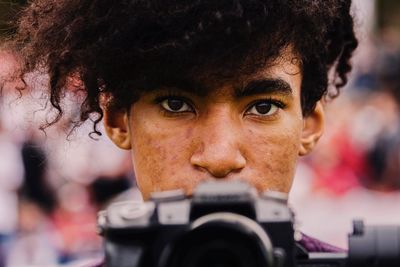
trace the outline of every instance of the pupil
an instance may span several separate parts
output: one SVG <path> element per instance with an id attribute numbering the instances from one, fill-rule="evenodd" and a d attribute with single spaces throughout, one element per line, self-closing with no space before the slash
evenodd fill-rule
<path id="1" fill-rule="evenodd" d="M 176 111 L 180 110 L 183 106 L 183 101 L 178 99 L 169 99 L 168 101 L 168 105 L 171 110 Z"/>
<path id="2" fill-rule="evenodd" d="M 256 107 L 257 112 L 261 114 L 267 114 L 271 109 L 271 104 L 269 103 L 258 103 L 260 104 L 256 104 L 255 109 Z"/>

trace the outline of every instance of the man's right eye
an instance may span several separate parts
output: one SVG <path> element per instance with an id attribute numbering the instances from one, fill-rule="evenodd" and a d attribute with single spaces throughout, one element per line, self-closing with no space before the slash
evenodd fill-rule
<path id="1" fill-rule="evenodd" d="M 160 103 L 162 107 L 163 108 L 168 111 L 171 112 L 175 113 L 186 112 L 190 112 L 193 110 L 190 105 L 183 100 L 178 98 L 169 98 L 165 99 Z"/>

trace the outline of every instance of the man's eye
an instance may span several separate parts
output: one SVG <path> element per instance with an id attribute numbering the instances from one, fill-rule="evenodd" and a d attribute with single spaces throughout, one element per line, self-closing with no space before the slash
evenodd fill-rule
<path id="1" fill-rule="evenodd" d="M 184 100 L 176 98 L 169 98 L 167 99 L 166 99 L 161 102 L 161 106 L 166 110 L 170 112 L 176 112 L 174 113 L 183 112 L 192 111 L 192 109 L 189 104 L 187 104 Z"/>
<path id="2" fill-rule="evenodd" d="M 267 116 L 272 115 L 276 113 L 280 107 L 276 104 L 273 103 L 269 101 L 262 101 L 257 103 L 256 103 L 250 107 L 246 113 L 249 114 L 261 116 Z"/>

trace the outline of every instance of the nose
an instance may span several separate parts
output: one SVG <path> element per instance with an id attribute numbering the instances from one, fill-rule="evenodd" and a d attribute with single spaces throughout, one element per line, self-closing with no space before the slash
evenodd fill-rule
<path id="1" fill-rule="evenodd" d="M 207 172 L 215 178 L 224 178 L 229 176 L 229 174 L 238 173 L 246 166 L 246 160 L 241 150 L 241 145 L 240 128 L 237 122 L 230 115 L 216 114 L 214 115 L 210 114 L 204 122 L 199 124 L 198 133 L 198 137 L 197 148 L 191 157 L 191 164 L 197 168 Z"/>

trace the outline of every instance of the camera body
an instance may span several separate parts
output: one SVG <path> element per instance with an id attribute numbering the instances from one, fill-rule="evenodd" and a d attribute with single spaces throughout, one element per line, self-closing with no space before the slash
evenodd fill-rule
<path id="1" fill-rule="evenodd" d="M 186 197 L 183 191 L 167 191 L 153 194 L 150 201 L 144 202 L 124 202 L 112 204 L 107 210 L 99 213 L 98 226 L 100 234 L 104 237 L 105 257 L 105 265 L 111 267 L 156 267 L 239 266 L 275 266 L 288 267 L 295 266 L 295 242 L 294 217 L 292 211 L 288 208 L 286 195 L 278 192 L 268 192 L 258 195 L 255 189 L 244 182 L 238 180 L 229 182 L 223 181 L 210 181 L 199 185 L 191 197 Z"/>
<path id="2" fill-rule="evenodd" d="M 287 195 L 277 192 L 268 192 L 258 195 L 255 189 L 246 183 L 238 180 L 232 181 L 211 181 L 200 184 L 191 197 L 187 197 L 182 190 L 160 192 L 152 195 L 149 202 L 120 202 L 112 204 L 106 210 L 99 213 L 98 222 L 98 231 L 104 238 L 105 266 L 110 267 L 256 267 L 393 267 L 400 266 L 400 225 L 365 226 L 362 221 L 354 221 L 352 233 L 348 235 L 349 247 L 348 253 L 316 253 L 306 251 L 299 243 L 295 242 L 294 215 L 287 205 Z"/>

